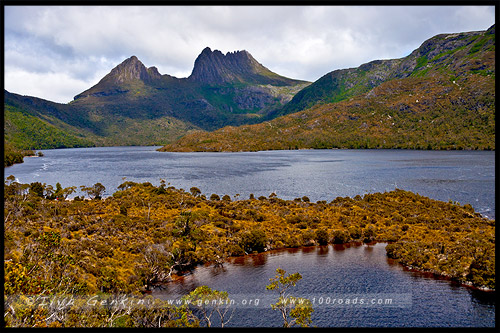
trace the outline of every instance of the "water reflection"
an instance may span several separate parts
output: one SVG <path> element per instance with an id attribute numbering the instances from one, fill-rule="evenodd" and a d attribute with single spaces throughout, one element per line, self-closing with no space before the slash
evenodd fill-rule
<path id="1" fill-rule="evenodd" d="M 228 262 L 234 265 L 251 266 L 255 267 L 256 266 L 261 266 L 266 264 L 267 260 L 267 255 L 264 253 L 259 253 L 257 254 L 251 254 L 239 257 L 233 257 L 228 259 Z"/>
<path id="2" fill-rule="evenodd" d="M 318 249 L 314 246 L 307 246 L 309 247 L 305 247 L 301 248 L 300 252 L 304 254 L 315 253 L 317 250 Z"/>
<path id="3" fill-rule="evenodd" d="M 328 255 L 330 247 L 331 246 L 318 246 L 316 249 L 316 254 L 319 256 L 324 256 Z"/>
<path id="4" fill-rule="evenodd" d="M 475 303 L 487 305 L 495 305 L 496 299 L 496 292 L 486 292 L 471 288 L 471 289 L 468 290 L 470 294 L 472 303 Z"/>
<path id="5" fill-rule="evenodd" d="M 214 265 L 209 269 L 210 275 L 211 278 L 216 277 L 219 275 L 227 273 L 228 271 L 227 267 L 223 265 Z"/>
<path id="6" fill-rule="evenodd" d="M 345 244 L 333 244 L 333 249 L 336 251 L 342 251 L 351 246 L 348 245 L 350 244 L 343 245 Z"/>

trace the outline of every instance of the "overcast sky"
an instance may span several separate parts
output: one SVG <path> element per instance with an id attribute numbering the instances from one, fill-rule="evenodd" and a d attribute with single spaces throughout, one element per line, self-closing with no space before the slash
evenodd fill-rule
<path id="1" fill-rule="evenodd" d="M 70 102 L 75 95 L 93 86 L 114 67 L 134 54 L 148 67 L 156 66 L 161 74 L 169 74 L 180 78 L 189 76 L 196 58 L 206 46 L 225 52 L 247 50 L 259 62 L 274 72 L 291 78 L 312 81 L 335 69 L 355 67 L 372 60 L 400 58 L 406 56 L 435 34 L 481 30 L 485 30 L 495 23 L 494 6 L 416 6 L 358 6 L 301 7 L 293 6 L 262 7 L 224 6 L 153 7 L 141 6 L 122 7 L 66 6 L 5 6 L 5 89 L 18 94 L 34 96 L 62 103 Z"/>

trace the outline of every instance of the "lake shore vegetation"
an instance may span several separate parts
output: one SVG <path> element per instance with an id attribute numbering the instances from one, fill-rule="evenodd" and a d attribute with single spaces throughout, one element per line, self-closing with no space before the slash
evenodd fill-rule
<path id="1" fill-rule="evenodd" d="M 23 160 L 25 156 L 35 156 L 35 152 L 32 150 L 25 150 L 19 149 L 14 146 L 8 142 L 4 141 L 4 167 L 10 166 L 17 163 L 23 163 Z"/>
<path id="2" fill-rule="evenodd" d="M 171 281 L 173 277 L 204 263 L 223 264 L 227 257 L 290 247 L 376 241 L 387 242 L 387 255 L 410 267 L 442 276 L 483 289 L 495 290 L 495 221 L 483 217 L 468 204 L 438 201 L 410 192 L 402 190 L 337 198 L 330 202 L 324 201 L 312 202 L 306 197 L 285 201 L 274 194 L 246 199 L 204 194 L 196 186 L 188 190 L 174 188 L 162 180 L 159 186 L 125 181 L 111 196 L 103 198 L 90 190 L 86 192 L 89 198 L 79 197 L 68 199 L 77 187 L 65 188 L 38 183 L 22 184 L 7 176 L 4 187 L 4 298 L 13 299 L 4 316 L 7 326 L 194 326 L 200 323 L 187 308 L 171 306 L 147 295 L 152 286 Z M 58 295 L 95 295 L 102 298 L 108 295 L 135 295 L 148 298 L 157 306 L 113 314 L 110 307 L 94 307 L 89 313 L 82 310 L 66 311 L 63 317 L 53 316 L 49 307 L 37 307 L 34 301 L 29 306 L 21 299 Z"/>

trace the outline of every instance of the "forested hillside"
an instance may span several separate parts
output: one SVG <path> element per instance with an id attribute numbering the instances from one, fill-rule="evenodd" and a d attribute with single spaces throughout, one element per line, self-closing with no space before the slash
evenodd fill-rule
<path id="1" fill-rule="evenodd" d="M 375 60 L 355 68 L 335 70 L 327 74 L 295 95 L 293 99 L 282 108 L 273 113 L 272 117 L 287 114 L 304 110 L 318 104 L 338 102 L 367 92 L 379 85 L 390 80 L 411 77 L 423 77 L 432 76 L 438 73 L 452 78 L 462 76 L 471 73 L 494 74 L 495 28 L 494 25 L 485 31 L 479 31 L 448 34 L 441 34 L 427 40 L 409 55 L 403 58 L 386 60 Z"/>
<path id="2" fill-rule="evenodd" d="M 489 77 L 478 74 L 474 74 L 460 80 L 436 76 L 432 78 L 412 78 L 388 81 L 364 95 L 342 102 L 318 105 L 308 110 L 288 115 L 260 124 L 237 127 L 227 127 L 210 133 L 198 132 L 185 136 L 178 141 L 162 148 L 163 151 L 250 151 L 283 149 L 368 148 L 413 149 L 495 149 L 495 104 L 494 81 Z"/>
<path id="3" fill-rule="evenodd" d="M 76 147 L 90 147 L 95 145 L 92 141 L 83 137 L 74 129 L 56 118 L 50 116 L 38 117 L 26 111 L 10 105 L 4 105 L 4 166 L 9 166 L 16 163 L 23 163 L 23 156 L 30 156 L 35 155 L 34 150 L 41 149 L 46 149 Z M 54 125 L 55 122 L 59 126 Z"/>
<path id="4" fill-rule="evenodd" d="M 30 150 L 22 150 L 15 147 L 11 144 L 8 142 L 4 140 L 4 144 L 3 148 L 4 152 L 4 167 L 10 166 L 16 163 L 23 163 L 23 158 L 26 156 L 31 156 L 35 155 L 35 152 Z"/>
<path id="5" fill-rule="evenodd" d="M 30 114 L 27 112 L 18 108 L 7 105 L 4 108 L 4 139 L 19 149 L 26 149 L 30 150 L 39 149 L 68 148 L 66 147 L 86 147 L 95 145 L 89 140 L 66 131 L 59 128 L 50 123 Z"/>

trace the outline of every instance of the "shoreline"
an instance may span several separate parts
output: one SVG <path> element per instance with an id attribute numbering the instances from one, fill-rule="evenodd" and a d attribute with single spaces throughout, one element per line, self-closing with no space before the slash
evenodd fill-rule
<path id="1" fill-rule="evenodd" d="M 462 281 L 452 277 L 448 275 L 437 272 L 427 270 L 416 267 L 405 265 L 399 262 L 395 259 L 393 259 L 401 265 L 405 271 L 408 271 L 413 273 L 417 273 L 417 274 L 427 278 L 431 278 L 437 280 L 444 280 L 450 282 L 451 284 L 455 284 L 461 287 L 468 288 L 470 289 L 487 293 L 495 293 L 497 289 L 490 289 L 492 288 L 474 286 L 471 282 L 467 281 Z"/>
<path id="2" fill-rule="evenodd" d="M 317 148 L 311 147 L 292 149 L 285 148 L 279 149 L 262 149 L 222 150 L 194 150 L 184 149 L 172 150 L 162 149 L 168 145 L 159 148 L 155 150 L 159 152 L 174 153 L 249 153 L 281 151 L 299 151 L 310 150 L 314 151 L 321 150 L 392 150 L 415 151 L 465 151 L 469 152 L 476 151 L 491 151 L 495 153 L 496 149 L 492 148 L 475 149 L 470 147 L 459 149 L 460 148 L 438 149 L 424 149 L 412 148 L 396 147 L 354 148 L 341 147 L 323 148 Z"/>

